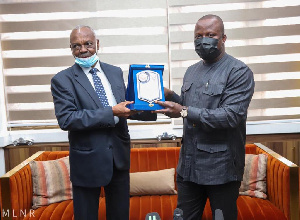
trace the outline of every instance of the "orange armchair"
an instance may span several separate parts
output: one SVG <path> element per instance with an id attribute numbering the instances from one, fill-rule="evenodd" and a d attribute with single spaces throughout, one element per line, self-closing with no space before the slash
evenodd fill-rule
<path id="1" fill-rule="evenodd" d="M 299 219 L 299 185 L 298 166 L 292 163 L 261 144 L 251 144 L 246 146 L 246 153 L 257 154 L 263 153 L 268 154 L 267 175 L 267 190 L 268 198 L 267 200 L 245 196 L 239 196 L 237 203 L 238 207 L 238 219 L 252 219 Z M 62 152 L 38 152 L 1 177 L 0 182 L 0 204 L 3 210 L 2 217 L 3 220 L 13 219 L 15 220 L 30 219 L 40 219 L 69 220 L 73 219 L 73 201 L 69 200 L 32 210 L 32 189 L 31 170 L 28 164 L 31 160 L 40 160 L 40 161 L 57 159 L 68 155 L 67 151 Z M 178 160 L 180 147 L 167 147 L 165 148 L 133 148 L 131 151 L 131 172 L 138 172 L 159 170 L 176 167 Z M 132 196 L 130 200 L 130 220 L 141 220 L 145 219 L 146 214 L 150 212 L 158 212 L 163 220 L 173 219 L 173 212 L 176 207 L 177 201 L 177 195 L 154 195 L 150 196 Z M 105 199 L 103 192 L 100 197 L 99 207 L 99 220 L 105 220 Z M 202 219 L 212 219 L 209 202 L 208 200 Z"/>

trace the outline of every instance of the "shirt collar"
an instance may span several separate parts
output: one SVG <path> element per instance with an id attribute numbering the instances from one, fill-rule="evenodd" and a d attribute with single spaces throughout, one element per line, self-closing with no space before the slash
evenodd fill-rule
<path id="1" fill-rule="evenodd" d="M 91 74 L 89 72 L 91 68 L 92 67 L 86 67 L 88 68 L 84 67 L 81 67 L 83 71 L 86 75 Z M 103 72 L 100 65 L 100 61 L 97 61 L 97 62 L 94 68 L 97 68 L 99 72 Z"/>

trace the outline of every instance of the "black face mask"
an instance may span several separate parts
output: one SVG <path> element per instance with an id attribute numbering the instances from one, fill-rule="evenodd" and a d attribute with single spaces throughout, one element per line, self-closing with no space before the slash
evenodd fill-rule
<path id="1" fill-rule="evenodd" d="M 203 60 L 208 61 L 212 61 L 218 57 L 221 53 L 221 52 L 217 47 L 219 40 L 219 39 L 212 38 L 206 37 L 202 37 L 204 38 L 199 38 L 194 41 L 195 49 L 196 52 Z"/>

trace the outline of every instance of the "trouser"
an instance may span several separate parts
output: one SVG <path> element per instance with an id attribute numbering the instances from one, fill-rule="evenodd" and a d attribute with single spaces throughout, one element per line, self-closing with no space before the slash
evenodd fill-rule
<path id="1" fill-rule="evenodd" d="M 108 185 L 104 187 L 106 203 L 106 220 L 129 220 L 129 170 L 118 170 L 114 167 L 112 179 Z M 99 204 L 99 199 L 101 187 L 94 187 L 92 188 L 76 186 L 73 185 L 73 196 L 74 218 L 76 220 L 98 220 Z"/>
<path id="2" fill-rule="evenodd" d="M 201 185 L 191 182 L 187 181 L 183 181 L 183 178 L 177 174 L 177 179 L 178 199 L 177 208 L 183 209 L 183 220 L 201 220 L 205 205 L 208 197 L 209 199 L 214 220 L 233 220 L 237 219 L 237 208 L 236 201 L 238 197 L 239 193 L 240 181 L 234 181 L 219 185 Z"/>

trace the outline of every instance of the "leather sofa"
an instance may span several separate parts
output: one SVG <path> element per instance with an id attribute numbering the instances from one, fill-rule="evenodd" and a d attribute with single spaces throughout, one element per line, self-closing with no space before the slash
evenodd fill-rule
<path id="1" fill-rule="evenodd" d="M 238 219 L 248 220 L 259 219 L 276 219 L 280 220 L 287 219 L 299 219 L 299 181 L 298 166 L 292 163 L 261 144 L 248 144 L 246 147 L 246 153 L 257 154 L 263 153 L 268 155 L 267 170 L 267 199 L 262 199 L 246 196 L 239 196 L 237 203 L 238 207 Z M 0 192 L 2 212 L 2 220 L 12 219 L 17 220 L 25 219 L 56 220 L 69 220 L 73 219 L 73 201 L 69 200 L 43 207 L 34 210 L 34 218 L 30 213 L 32 205 L 32 187 L 31 170 L 28 163 L 32 160 L 37 160 L 41 161 L 57 159 L 68 155 L 68 151 L 57 151 L 53 152 L 45 151 L 40 151 L 32 156 L 10 171 L 0 178 L 0 185 L 1 189 Z M 152 171 L 170 168 L 176 168 L 178 160 L 180 147 L 163 147 L 161 148 L 133 148 L 131 151 L 131 172 L 137 172 Z M 130 200 L 130 220 L 141 220 L 145 219 L 146 214 L 150 212 L 158 212 L 162 220 L 169 220 L 173 219 L 173 214 L 177 201 L 177 195 L 150 195 L 148 196 L 132 196 Z M 105 220 L 105 197 L 102 191 L 100 198 L 99 220 Z M 208 200 L 202 219 L 213 219 Z M 26 211 L 26 218 L 24 216 Z"/>

